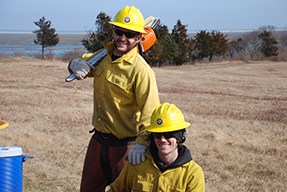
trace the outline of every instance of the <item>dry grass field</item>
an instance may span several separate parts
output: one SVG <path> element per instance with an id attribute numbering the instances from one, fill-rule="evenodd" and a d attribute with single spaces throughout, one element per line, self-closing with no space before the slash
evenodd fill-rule
<path id="1" fill-rule="evenodd" d="M 237 62 L 224 62 L 220 63 L 188 65 L 178 67 L 154 68 L 157 78 L 161 101 L 173 103 L 183 110 L 187 120 L 192 123 L 186 144 L 191 148 L 193 157 L 202 167 L 205 173 L 207 192 L 243 191 L 256 192 L 284 192 L 287 188 L 287 62 L 276 63 L 270 62 L 247 63 Z M 66 63 L 59 61 L 44 61 L 28 58 L 16 58 L 12 59 L 1 57 L 0 62 L 0 119 L 6 119 L 10 124 L 9 128 L 0 131 L 0 146 L 21 146 L 25 154 L 34 156 L 23 164 L 23 192 L 74 192 L 79 191 L 80 178 L 85 154 L 88 142 L 91 136 L 88 131 L 92 129 L 91 123 L 93 102 L 92 93 L 92 79 L 67 83 L 63 80 L 67 77 Z"/>

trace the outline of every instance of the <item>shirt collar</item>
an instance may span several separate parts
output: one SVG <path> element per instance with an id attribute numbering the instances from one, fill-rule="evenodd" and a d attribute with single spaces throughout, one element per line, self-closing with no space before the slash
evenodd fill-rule
<path id="1" fill-rule="evenodd" d="M 115 63 L 121 63 L 123 62 L 131 64 L 134 62 L 135 57 L 138 50 L 137 46 L 135 47 L 127 53 L 123 55 L 119 58 L 112 62 Z M 110 56 L 110 58 L 112 54 L 114 49 L 114 45 L 112 41 L 105 43 L 104 46 L 106 50 L 107 48 L 108 53 Z"/>

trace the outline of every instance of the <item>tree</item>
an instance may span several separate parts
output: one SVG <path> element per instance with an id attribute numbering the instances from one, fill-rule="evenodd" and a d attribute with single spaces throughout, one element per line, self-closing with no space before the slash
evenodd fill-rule
<path id="1" fill-rule="evenodd" d="M 111 21 L 111 18 L 103 12 L 100 12 L 95 22 L 96 27 L 96 31 L 95 32 L 91 32 L 88 34 L 88 38 L 81 41 L 83 46 L 90 52 L 93 52 L 98 51 L 98 50 L 103 48 L 103 43 L 109 40 L 111 40 L 112 34 L 112 26 L 107 22 Z"/>
<path id="2" fill-rule="evenodd" d="M 258 37 L 259 33 L 259 31 L 251 31 L 253 32 L 249 32 L 245 33 L 242 35 L 243 43 L 242 43 L 243 45 L 245 57 L 254 60 L 262 59 L 263 55 L 262 52 L 259 51 L 263 40 Z"/>
<path id="3" fill-rule="evenodd" d="M 278 42 L 273 36 L 271 31 L 264 30 L 257 36 L 262 39 L 263 42 L 262 43 L 260 47 L 260 51 L 263 53 L 265 57 L 277 56 L 278 54 L 278 48 L 277 46 Z"/>
<path id="4" fill-rule="evenodd" d="M 163 64 L 167 64 L 172 63 L 174 59 L 178 57 L 180 51 L 176 43 L 169 32 L 167 27 L 168 26 L 159 24 L 154 30 L 157 38 L 157 41 L 154 46 L 150 49 L 145 57 L 148 62 L 151 66 L 160 66 Z"/>
<path id="5" fill-rule="evenodd" d="M 180 65 L 189 60 L 189 50 L 190 40 L 187 34 L 187 25 L 183 25 L 180 20 L 177 20 L 177 22 L 172 31 L 171 35 L 174 40 L 178 46 L 178 47 L 180 51 L 179 55 L 176 57 L 174 59 L 175 64 Z"/>
<path id="6" fill-rule="evenodd" d="M 201 60 L 205 57 L 209 57 L 210 56 L 213 49 L 213 40 L 211 34 L 205 30 L 206 31 L 201 30 L 203 31 L 198 32 L 194 38 L 195 47 L 196 55 L 195 57 Z"/>
<path id="7" fill-rule="evenodd" d="M 287 47 L 287 35 L 286 31 L 281 31 L 276 33 L 280 34 L 278 36 L 278 40 L 280 47 L 285 48 Z"/>
<path id="8" fill-rule="evenodd" d="M 211 61 L 214 55 L 217 56 L 221 56 L 225 54 L 228 50 L 228 43 L 227 36 L 220 32 L 216 31 L 209 32 L 205 31 L 201 31 L 197 33 L 193 41 L 195 51 L 194 51 L 197 55 L 194 56 L 194 58 L 197 58 L 201 60 L 205 57 L 209 57 L 209 61 Z"/>
<path id="9" fill-rule="evenodd" d="M 212 45 L 213 43 L 212 49 L 210 53 L 209 60 L 210 62 L 212 59 L 213 55 L 220 56 L 224 55 L 228 50 L 228 44 L 227 35 L 225 35 L 222 33 L 218 31 L 212 31 L 211 35 L 212 37 Z"/>
<path id="10" fill-rule="evenodd" d="M 50 20 L 46 21 L 45 17 L 43 17 L 39 19 L 39 21 L 34 22 L 35 25 L 39 27 L 39 29 L 38 30 L 34 30 L 33 33 L 35 33 L 37 39 L 34 40 L 34 43 L 42 46 L 42 59 L 46 59 L 44 57 L 44 49 L 47 47 L 49 47 L 57 45 L 59 43 L 60 39 L 57 33 L 56 32 L 55 28 L 52 28 L 51 22 Z"/>
<path id="11" fill-rule="evenodd" d="M 243 39 L 240 36 L 238 39 L 234 40 L 233 39 L 230 43 L 229 41 L 228 52 L 229 56 L 232 58 L 244 52 L 245 43 Z"/>

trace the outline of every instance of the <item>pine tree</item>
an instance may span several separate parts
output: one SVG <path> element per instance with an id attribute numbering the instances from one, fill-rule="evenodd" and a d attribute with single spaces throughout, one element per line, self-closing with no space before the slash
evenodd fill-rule
<path id="1" fill-rule="evenodd" d="M 171 35 L 174 40 L 178 46 L 180 51 L 178 56 L 174 58 L 174 60 L 175 64 L 180 65 L 188 61 L 189 59 L 189 52 L 190 40 L 187 34 L 187 25 L 183 25 L 180 20 L 177 20 L 177 22 L 172 31 Z"/>
<path id="2" fill-rule="evenodd" d="M 211 53 L 214 48 L 212 37 L 210 33 L 205 30 L 206 31 L 201 30 L 203 31 L 198 32 L 194 38 L 195 45 L 196 57 L 197 58 L 200 60 L 201 60 L 206 57 L 210 57 Z"/>
<path id="3" fill-rule="evenodd" d="M 168 26 L 159 24 L 154 31 L 155 31 L 156 37 L 157 37 L 157 41 L 154 46 L 150 49 L 145 57 L 148 63 L 152 66 L 160 66 L 163 64 L 169 64 L 173 62 L 174 58 L 177 58 L 179 54 L 179 49 L 176 43 L 169 32 L 167 27 Z"/>
<path id="4" fill-rule="evenodd" d="M 209 60 L 210 62 L 212 59 L 212 57 L 213 55 L 220 56 L 224 55 L 228 50 L 228 44 L 227 35 L 225 35 L 222 33 L 218 31 L 212 31 L 211 35 L 212 37 L 213 46 L 211 47 L 213 48 L 210 53 Z"/>
<path id="5" fill-rule="evenodd" d="M 278 41 L 273 36 L 271 31 L 264 30 L 257 36 L 262 39 L 263 42 L 262 43 L 260 47 L 260 51 L 265 55 L 265 57 L 277 56 L 278 54 L 278 46 L 277 48 Z"/>
<path id="6" fill-rule="evenodd" d="M 39 27 L 39 29 L 38 30 L 34 30 L 33 33 L 35 33 L 37 39 L 34 40 L 34 43 L 42 46 L 42 59 L 45 59 L 44 55 L 44 51 L 46 47 L 49 47 L 57 45 L 59 43 L 60 39 L 57 33 L 56 32 L 55 28 L 52 28 L 51 21 L 46 21 L 45 17 L 43 17 L 39 19 L 39 21 L 34 22 L 35 25 Z"/>
<path id="7" fill-rule="evenodd" d="M 95 32 L 91 32 L 88 34 L 88 38 L 81 41 L 83 46 L 90 52 L 95 52 L 103 48 L 103 43 L 109 40 L 111 40 L 112 34 L 112 26 L 108 23 L 111 19 L 110 17 L 103 12 L 100 12 L 95 22 L 96 27 L 96 31 Z"/>

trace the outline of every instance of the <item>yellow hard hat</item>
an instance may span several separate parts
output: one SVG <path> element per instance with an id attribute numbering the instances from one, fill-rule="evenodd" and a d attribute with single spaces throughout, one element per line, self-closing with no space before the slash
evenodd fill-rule
<path id="1" fill-rule="evenodd" d="M 139 9 L 138 9 L 133 6 L 126 6 L 117 13 L 114 18 L 112 22 L 108 22 L 111 24 L 115 26 L 123 28 L 129 30 L 142 33 L 146 33 L 146 31 L 144 29 L 144 18 L 142 14 Z"/>
<path id="2" fill-rule="evenodd" d="M 150 119 L 150 125 L 145 129 L 149 132 L 157 133 L 170 132 L 180 130 L 190 127 L 190 123 L 186 122 L 182 113 L 180 109 L 177 108 L 174 104 L 164 103 L 163 103 L 156 108 L 152 114 L 151 118 Z"/>
<path id="3" fill-rule="evenodd" d="M 9 125 L 9 123 L 3 120 L 0 120 L 0 129 L 4 129 L 8 127 Z"/>

